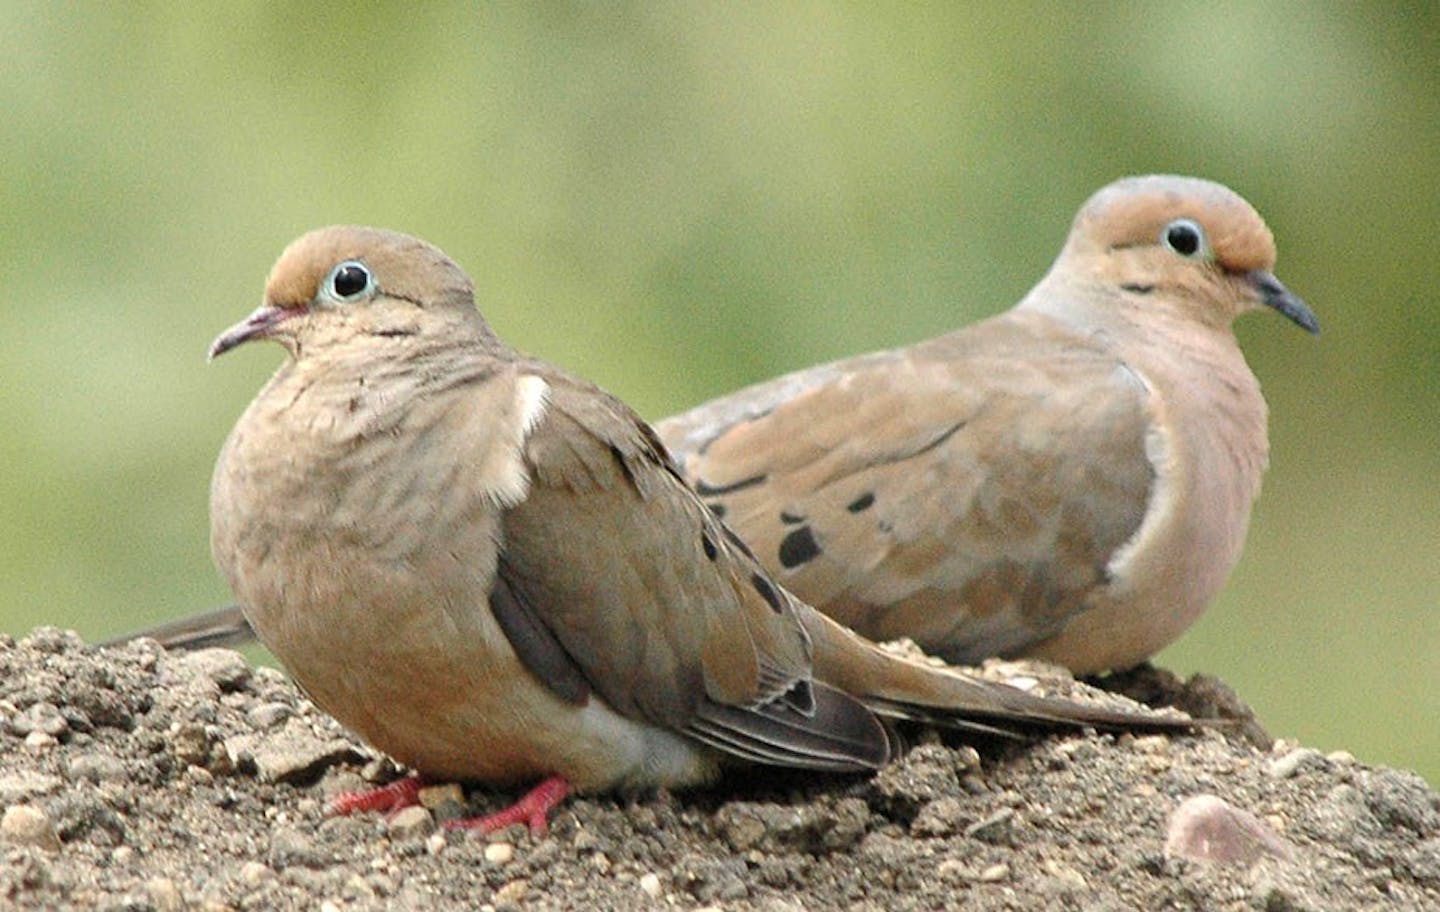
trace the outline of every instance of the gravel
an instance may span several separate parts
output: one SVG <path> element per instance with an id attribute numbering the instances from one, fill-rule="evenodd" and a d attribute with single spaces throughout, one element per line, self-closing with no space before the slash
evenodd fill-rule
<path id="1" fill-rule="evenodd" d="M 537 840 L 519 826 L 487 837 L 438 828 L 464 798 L 471 814 L 498 809 L 516 796 L 483 788 L 426 790 L 423 805 L 395 815 L 326 816 L 332 793 L 392 779 L 399 772 L 310 705 L 281 674 L 223 649 L 170 655 L 148 640 L 102 651 L 65 632 L 42 627 L 20 642 L 0 635 L 0 907 L 20 909 L 183 910 L 335 909 L 688 909 L 789 911 L 834 909 L 1115 910 L 1154 908 L 1235 910 L 1440 909 L 1440 797 L 1416 775 L 1269 739 L 1233 692 L 1211 677 L 1184 682 L 1149 666 L 1104 680 L 1106 690 L 1235 721 L 1185 737 L 1088 734 L 1023 743 L 965 743 L 923 728 L 903 732 L 910 746 L 898 762 L 871 778 L 740 770 L 706 791 L 572 798 L 555 814 L 549 835 Z M 1091 693 L 1051 668 L 1026 666 L 1065 692 Z"/>

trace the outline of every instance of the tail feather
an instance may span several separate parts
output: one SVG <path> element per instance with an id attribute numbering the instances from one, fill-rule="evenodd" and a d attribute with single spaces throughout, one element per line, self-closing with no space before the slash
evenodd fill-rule
<path id="1" fill-rule="evenodd" d="M 813 707 L 806 712 L 778 699 L 761 708 L 731 706 L 704 700 L 684 728 L 685 733 L 723 751 L 760 763 L 840 772 L 878 769 L 887 763 L 895 749 L 889 734 L 869 704 L 817 681 L 813 685 Z"/>
<path id="2" fill-rule="evenodd" d="M 195 614 L 115 637 L 100 643 L 104 647 L 119 646 L 140 638 L 154 639 L 167 649 L 195 650 L 212 647 L 235 647 L 256 642 L 257 638 L 239 606 L 232 604 L 216 610 Z"/>
<path id="3" fill-rule="evenodd" d="M 1028 733 L 1085 728 L 1131 731 L 1178 732 L 1194 730 L 1200 722 L 1176 714 L 1104 707 L 1061 698 L 1036 695 L 1007 684 L 979 678 L 961 669 L 923 664 L 885 652 L 844 627 L 811 610 L 802 617 L 812 637 L 816 677 L 855 695 L 879 715 L 940 725 L 990 735 L 1021 737 Z"/>

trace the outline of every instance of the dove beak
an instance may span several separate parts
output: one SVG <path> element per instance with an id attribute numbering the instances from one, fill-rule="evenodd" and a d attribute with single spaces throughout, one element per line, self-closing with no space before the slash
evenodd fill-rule
<path id="1" fill-rule="evenodd" d="M 271 336 L 275 327 L 283 321 L 302 312 L 302 309 L 287 308 L 266 304 L 259 307 L 238 323 L 221 333 L 211 344 L 207 353 L 207 360 L 211 360 L 240 345 L 257 338 L 267 338 Z"/>
<path id="2" fill-rule="evenodd" d="M 1262 303 L 1274 309 L 1310 333 L 1318 335 L 1320 331 L 1317 318 L 1309 307 L 1303 300 L 1293 293 L 1270 272 L 1262 270 L 1254 270 L 1248 274 L 1249 281 L 1258 294 Z"/>

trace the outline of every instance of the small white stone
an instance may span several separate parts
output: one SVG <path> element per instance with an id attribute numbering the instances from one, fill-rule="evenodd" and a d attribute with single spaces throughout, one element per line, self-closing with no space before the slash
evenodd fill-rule
<path id="1" fill-rule="evenodd" d="M 0 821 L 0 840 L 15 845 L 36 847 L 49 852 L 58 852 L 62 847 L 53 823 L 49 816 L 41 809 L 27 805 L 13 805 L 6 809 Z"/>
<path id="2" fill-rule="evenodd" d="M 1132 749 L 1138 753 L 1153 755 L 1167 754 L 1170 750 L 1172 745 L 1171 739 L 1167 736 L 1157 735 L 1144 735 L 1135 737 L 1132 743 Z"/>
<path id="3" fill-rule="evenodd" d="M 497 906 L 509 903 L 518 904 L 525 894 L 528 888 L 528 880 L 520 877 L 501 886 L 494 895 Z"/>
<path id="4" fill-rule="evenodd" d="M 989 866 L 982 870 L 978 876 L 978 881 L 986 883 L 993 883 L 1006 880 L 1010 875 L 1010 869 L 1007 864 L 998 863 Z"/>
<path id="5" fill-rule="evenodd" d="M 44 732 L 38 731 L 33 731 L 25 736 L 24 742 L 25 746 L 33 751 L 39 752 L 50 749 L 59 743 L 57 739 L 53 736 Z"/>
<path id="6" fill-rule="evenodd" d="M 651 872 L 641 876 L 639 883 L 641 889 L 652 899 L 660 899 L 663 893 L 663 888 L 659 877 L 655 873 Z"/>
<path id="7" fill-rule="evenodd" d="M 435 830 L 435 822 L 429 811 L 423 807 L 415 805 L 403 809 L 391 815 L 386 822 L 387 831 L 394 839 L 417 839 L 427 836 Z"/>
<path id="8" fill-rule="evenodd" d="M 483 853 L 485 860 L 497 865 L 504 865 L 510 863 L 514 857 L 514 846 L 507 842 L 496 842 L 487 845 Z"/>
<path id="9" fill-rule="evenodd" d="M 1087 890 L 1089 886 L 1088 882 L 1082 873 L 1075 868 L 1054 860 L 1047 860 L 1043 866 L 1046 872 L 1072 890 L 1080 891 Z"/>
<path id="10" fill-rule="evenodd" d="M 1271 777 L 1279 779 L 1291 778 L 1305 768 L 1318 765 L 1322 766 L 1325 762 L 1323 755 L 1314 748 L 1297 748 L 1270 762 L 1267 767 L 1267 772 Z"/>
<path id="11" fill-rule="evenodd" d="M 241 866 L 239 874 L 241 881 L 250 887 L 257 887 L 275 878 L 275 872 L 265 864 L 255 861 L 247 861 Z"/>

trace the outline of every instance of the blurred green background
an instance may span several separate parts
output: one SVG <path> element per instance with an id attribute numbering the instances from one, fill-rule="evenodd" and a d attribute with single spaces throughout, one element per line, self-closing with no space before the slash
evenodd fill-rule
<path id="1" fill-rule="evenodd" d="M 469 4 L 372 4 L 350 9 L 243 3 L 65 4 L 0 4 L 0 449 L 0 630 L 19 635 L 38 623 L 72 626 L 91 639 L 228 600 L 208 557 L 207 485 L 214 453 L 246 402 L 282 357 L 278 347 L 256 347 L 206 368 L 209 339 L 257 305 L 268 266 L 293 236 L 326 222 L 364 222 L 410 231 L 440 244 L 476 277 L 482 308 L 507 340 L 597 381 L 654 418 L 791 368 L 931 336 L 1009 307 L 1049 266 L 1081 201 L 1117 175 L 1158 171 L 1205 175 L 1233 186 L 1266 214 L 1281 251 L 1277 273 L 1319 312 L 1325 334 L 1314 340 L 1271 313 L 1246 318 L 1238 332 L 1271 403 L 1272 463 L 1243 560 L 1223 596 L 1161 664 L 1222 675 L 1278 734 L 1440 777 L 1440 189 L 1440 4 L 916 5 L 535 4 L 477 11 Z"/>

